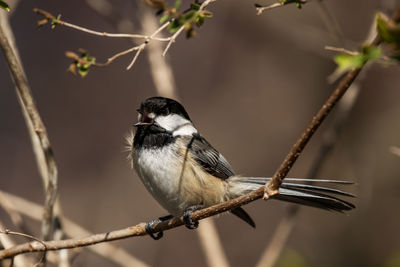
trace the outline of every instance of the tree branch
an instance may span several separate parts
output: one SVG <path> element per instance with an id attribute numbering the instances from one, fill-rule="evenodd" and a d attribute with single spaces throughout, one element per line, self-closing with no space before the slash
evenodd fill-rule
<path id="1" fill-rule="evenodd" d="M 0 26 L 0 46 L 6 58 L 13 79 L 16 87 L 17 96 L 22 108 L 25 119 L 30 135 L 34 151 L 40 174 L 42 178 L 45 190 L 45 208 L 43 216 L 42 229 L 42 237 L 45 241 L 51 238 L 52 231 L 51 226 L 54 215 L 53 209 L 57 196 L 57 168 L 52 149 L 44 124 L 40 116 L 34 100 L 31 93 L 28 82 L 18 56 L 17 51 L 13 44 L 9 40 L 8 35 L 11 35 L 11 31 L 8 26 L 2 18 L 2 22 Z"/>
<path id="2" fill-rule="evenodd" d="M 97 254 L 121 266 L 128 266 L 147 267 L 149 266 L 123 249 L 114 245 L 110 243 L 102 243 L 101 245 L 95 246 L 90 246 L 88 249 Z M 12 210 L 22 214 L 26 216 L 31 219 L 40 221 L 43 213 L 43 209 L 40 205 L 9 193 L 0 190 L 0 198 L 9 200 L 5 203 L 7 210 Z M 65 217 L 62 217 L 63 229 L 65 229 L 65 234 L 70 237 L 83 236 L 88 236 L 93 234 L 81 226 L 72 221 Z"/>
<path id="3" fill-rule="evenodd" d="M 310 0 L 309 1 L 305 0 L 278 0 L 277 2 L 266 6 L 258 5 L 260 4 L 255 4 L 257 13 L 257 15 L 260 15 L 265 11 L 276 8 L 284 6 L 290 4 L 295 4 L 299 7 L 297 8 L 301 8 L 301 5 L 304 4 L 308 3 Z"/>
<path id="4" fill-rule="evenodd" d="M 279 193 L 278 189 L 284 178 L 288 173 L 306 145 L 322 122 L 347 90 L 358 75 L 367 62 L 366 60 L 361 67 L 348 71 L 346 75 L 341 79 L 338 85 L 331 95 L 324 104 L 313 119 L 302 135 L 297 141 L 279 168 L 275 173 L 270 181 L 265 186 L 264 198 L 265 200 Z M 379 35 L 376 35 L 371 42 L 370 45 L 379 45 L 381 42 Z M 392 18 L 397 23 L 400 19 L 400 8 L 398 8 Z"/>
<path id="5" fill-rule="evenodd" d="M 350 87 L 339 104 L 331 125 L 324 134 L 322 143 L 311 167 L 308 173 L 307 177 L 316 177 L 323 163 L 333 148 L 343 124 L 347 119 L 354 104 L 355 103 L 360 91 L 360 87 L 355 81 Z M 292 206 L 287 209 L 285 216 L 281 220 L 270 242 L 256 266 L 270 267 L 275 266 L 277 260 L 295 224 L 295 220 L 301 206 Z M 376 30 L 372 39 L 378 41 Z M 340 33 L 338 36 L 341 42 L 345 43 L 343 38 Z M 341 33 L 339 27 L 336 32 Z"/>
<path id="6" fill-rule="evenodd" d="M 185 25 L 180 26 L 177 30 L 172 36 L 168 37 L 157 37 L 157 35 L 167 28 L 175 19 L 168 21 L 163 24 L 156 30 L 150 35 L 134 34 L 129 34 L 111 33 L 101 32 L 93 30 L 83 27 L 69 23 L 60 19 L 60 15 L 57 17 L 46 11 L 36 8 L 32 10 L 45 18 L 37 23 L 41 26 L 47 23 L 51 23 L 52 27 L 56 25 L 62 25 L 68 27 L 91 34 L 99 36 L 108 37 L 133 38 L 144 39 L 144 41 L 140 44 L 120 52 L 108 58 L 106 62 L 102 63 L 93 62 L 92 65 L 103 67 L 108 65 L 118 58 L 122 56 L 136 51 L 130 63 L 127 68 L 127 70 L 131 69 L 134 64 L 139 56 L 149 43 L 153 40 L 164 42 L 168 42 L 162 54 L 164 57 L 171 46 L 176 40 L 179 35 L 185 30 Z M 204 11 L 207 6 L 211 3 L 218 0 L 205 0 L 195 12 L 197 15 Z"/>

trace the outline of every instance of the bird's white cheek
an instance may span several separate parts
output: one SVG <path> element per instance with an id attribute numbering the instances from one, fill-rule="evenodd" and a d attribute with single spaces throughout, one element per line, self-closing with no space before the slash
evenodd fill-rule
<path id="1" fill-rule="evenodd" d="M 186 136 L 191 136 L 196 133 L 198 132 L 196 128 L 191 124 L 186 124 L 188 125 L 184 125 L 178 128 L 174 131 L 173 132 L 173 136 L 183 136 L 188 135 Z"/>
<path id="2" fill-rule="evenodd" d="M 175 114 L 169 114 L 171 115 L 163 116 L 158 116 L 155 118 L 155 122 L 160 126 L 167 130 L 168 131 L 172 132 L 174 136 L 183 135 L 191 135 L 198 132 L 197 130 L 190 121 L 179 115 Z"/>

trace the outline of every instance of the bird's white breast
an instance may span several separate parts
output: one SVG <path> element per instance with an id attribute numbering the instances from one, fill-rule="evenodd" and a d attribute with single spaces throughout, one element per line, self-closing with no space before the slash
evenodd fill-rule
<path id="1" fill-rule="evenodd" d="M 173 215 L 178 215 L 180 212 L 179 208 L 180 204 L 179 191 L 182 166 L 182 161 L 180 160 L 176 150 L 171 147 L 175 145 L 171 144 L 162 148 L 146 149 L 139 150 L 134 152 L 134 161 L 135 167 L 142 181 L 147 189 L 160 204 Z"/>

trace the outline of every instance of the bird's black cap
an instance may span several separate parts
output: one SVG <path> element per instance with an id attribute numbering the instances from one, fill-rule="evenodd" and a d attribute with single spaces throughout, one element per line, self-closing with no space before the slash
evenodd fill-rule
<path id="1" fill-rule="evenodd" d="M 152 97 L 147 99 L 143 102 L 138 110 L 139 113 L 147 113 L 145 114 L 153 113 L 157 115 L 164 115 L 175 114 L 180 115 L 189 120 L 191 120 L 190 119 L 188 114 L 182 105 L 178 102 L 172 99 L 163 97 Z"/>

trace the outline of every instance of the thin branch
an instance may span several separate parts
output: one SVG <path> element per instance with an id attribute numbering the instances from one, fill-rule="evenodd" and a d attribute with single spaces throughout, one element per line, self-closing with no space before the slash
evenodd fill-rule
<path id="1" fill-rule="evenodd" d="M 41 26 L 45 24 L 50 22 L 53 26 L 57 25 L 61 25 L 65 26 L 94 35 L 106 37 L 134 38 L 144 39 L 143 43 L 118 53 L 108 58 L 106 62 L 100 63 L 95 62 L 92 65 L 103 67 L 108 65 L 118 58 L 122 56 L 136 51 L 136 52 L 127 68 L 127 70 L 131 69 L 134 64 L 141 53 L 152 40 L 164 42 L 168 42 L 162 54 L 164 57 L 171 46 L 175 42 L 177 37 L 184 31 L 185 28 L 183 24 L 172 36 L 164 38 L 165 37 L 157 37 L 158 34 L 168 27 L 173 20 L 166 22 L 156 30 L 151 35 L 131 34 L 117 34 L 102 32 L 95 31 L 90 29 L 66 22 L 60 19 L 60 16 L 56 17 L 50 13 L 46 11 L 36 8 L 34 8 L 33 11 L 38 14 L 44 17 L 44 20 L 38 22 L 38 25 Z M 205 8 L 211 3 L 218 0 L 205 0 L 195 12 L 197 15 L 204 11 Z"/>
<path id="2" fill-rule="evenodd" d="M 170 23 L 171 22 L 166 22 L 166 23 L 156 30 L 145 42 L 138 46 L 138 50 L 129 66 L 127 67 L 127 71 L 128 70 L 132 67 L 140 53 L 143 51 L 151 39 L 158 34 L 167 27 Z M 166 39 L 170 39 L 172 38 L 168 38 Z"/>
<path id="3" fill-rule="evenodd" d="M 27 266 L 31 266 L 32 264 L 28 258 L 24 255 L 23 257 L 13 258 L 12 257 L 10 266 L 23 267 Z M 1 244 L 5 249 L 16 246 L 15 245 L 15 242 L 6 234 L 2 234 L 4 235 L 0 235 L 0 246 L 1 248 Z M 2 222 L 0 220 L 0 234 L 2 231 L 1 229 L 3 229 L 5 228 Z M 1 260 L 0 262 L 3 263 Z M 5 263 L 4 266 L 6 266 Z"/>
<path id="4" fill-rule="evenodd" d="M 54 25 L 60 25 L 72 28 L 77 30 L 80 31 L 99 36 L 105 37 L 118 38 L 130 38 L 145 39 L 149 39 L 150 37 L 151 36 L 139 34 L 114 33 L 101 32 L 93 30 L 80 26 L 61 20 L 62 19 L 57 18 L 50 13 L 44 10 L 38 8 L 34 8 L 33 11 L 38 14 L 44 17 L 45 17 L 46 20 Z M 153 40 L 162 41 L 169 41 L 169 38 L 160 38 L 154 36 L 150 38 Z"/>
<path id="5" fill-rule="evenodd" d="M 265 11 L 276 8 L 281 7 L 285 5 L 291 4 L 295 4 L 300 5 L 308 3 L 310 1 L 304 0 L 281 0 L 277 2 L 269 5 L 267 6 L 262 6 L 258 4 L 256 4 L 256 7 L 257 15 L 260 15 Z"/>
<path id="6" fill-rule="evenodd" d="M 154 84 L 158 95 L 170 98 L 178 99 L 178 93 L 176 88 L 176 84 L 172 68 L 168 61 L 168 58 L 162 58 L 160 55 L 162 54 L 163 50 L 162 46 L 160 42 L 154 42 L 149 48 L 147 54 L 150 65 L 150 68 Z M 141 25 L 144 32 L 152 32 L 156 30 L 158 26 L 157 20 L 152 12 L 147 8 L 140 11 L 141 15 Z"/>
<path id="7" fill-rule="evenodd" d="M 170 38 L 170 39 L 162 55 L 165 56 L 171 46 L 176 40 L 176 39 L 182 32 L 185 29 L 183 24 Z M 205 0 L 200 6 L 198 10 L 194 13 L 197 14 L 198 14 L 202 12 L 207 6 L 213 2 L 218 1 L 216 0 Z"/>
<path id="8" fill-rule="evenodd" d="M 265 186 L 265 191 L 263 197 L 265 200 L 278 194 L 279 194 L 279 187 L 301 153 L 306 145 L 323 121 L 328 115 L 347 90 L 351 84 L 359 74 L 364 65 L 359 68 L 351 70 L 343 77 L 336 88 L 312 120 L 311 122 L 301 136 L 297 141 L 278 169 L 275 173 L 272 178 Z"/>
<path id="9" fill-rule="evenodd" d="M 316 154 L 315 159 L 308 172 L 307 177 L 318 177 L 318 173 L 320 169 L 335 145 L 341 129 L 344 123 L 346 122 L 351 110 L 355 103 L 360 90 L 360 87 L 354 82 L 343 97 L 339 103 L 333 118 L 332 122 L 324 133 L 322 143 L 319 148 L 319 152 Z M 293 205 L 288 208 L 285 215 L 280 221 L 277 228 L 274 232 L 274 234 L 263 254 L 257 264 L 258 267 L 273 267 L 278 259 L 281 252 L 295 225 L 295 220 L 302 206 Z"/>
<path id="10" fill-rule="evenodd" d="M 302 135 L 297 141 L 279 168 L 275 173 L 272 178 L 265 186 L 264 198 L 265 200 L 275 195 L 280 194 L 278 190 L 284 178 L 288 173 L 308 142 L 320 125 L 353 82 L 367 62 L 366 60 L 361 67 L 348 71 L 346 75 L 341 79 L 338 85 L 331 95 L 324 104 L 313 119 Z M 392 20 L 398 23 L 400 19 L 400 8 L 398 8 L 392 17 Z M 379 35 L 375 35 L 370 45 L 378 46 L 381 42 Z"/>
<path id="11" fill-rule="evenodd" d="M 32 239 L 40 243 L 45 247 L 46 247 L 46 245 L 43 241 L 38 238 L 31 235 L 30 235 L 23 233 L 12 231 L 8 229 L 0 229 L 0 234 L 6 234 L 6 235 L 10 234 L 11 235 L 22 236 L 27 238 Z"/>
<path id="12" fill-rule="evenodd" d="M 2 22 L 0 28 L 0 46 L 6 58 L 13 79 L 16 87 L 17 96 L 22 108 L 24 116 L 30 135 L 36 159 L 45 190 L 45 211 L 43 215 L 42 228 L 42 237 L 45 241 L 51 238 L 52 230 L 52 222 L 54 217 L 53 210 L 57 195 L 57 168 L 52 149 L 44 124 L 40 116 L 34 100 L 32 96 L 26 76 L 21 63 L 19 59 L 17 50 L 15 46 L 10 40 L 13 40 L 12 32 L 6 20 L 2 17 Z"/>
<path id="13" fill-rule="evenodd" d="M 324 49 L 329 51 L 340 52 L 338 53 L 343 53 L 355 56 L 356 55 L 360 54 L 359 52 L 355 51 L 351 51 L 344 48 L 340 48 L 331 46 L 325 46 Z"/>
<path id="14" fill-rule="evenodd" d="M 131 255 L 127 252 L 121 248 L 117 247 L 110 243 L 104 243 L 98 246 L 93 246 L 87 247 L 91 250 L 101 256 L 122 266 L 130 267 L 129 266 L 147 267 L 148 265 Z M 39 205 L 27 200 L 9 193 L 0 190 L 0 196 L 9 200 L 6 204 L 13 203 L 7 206 L 7 209 L 13 210 L 34 220 L 40 221 L 43 213 L 43 208 Z M 92 233 L 67 218 L 61 217 L 64 227 L 65 234 L 70 237 L 81 236 L 87 236 L 92 235 Z"/>
<path id="15" fill-rule="evenodd" d="M 170 40 L 167 45 L 162 54 L 162 56 L 165 56 L 168 51 L 170 47 L 176 40 L 176 39 L 181 33 L 184 29 L 184 26 L 181 26 L 176 33 L 175 33 L 171 36 Z"/>
<path id="16" fill-rule="evenodd" d="M 166 28 L 170 23 L 171 22 L 166 22 L 151 35 L 146 41 L 141 44 L 137 46 L 132 47 L 128 49 L 118 53 L 107 59 L 108 60 L 104 63 L 97 63 L 97 62 L 93 65 L 104 67 L 102 66 L 106 66 L 110 64 L 116 59 L 122 56 L 130 53 L 134 51 L 137 51 L 132 61 L 128 67 L 127 66 L 127 70 L 128 70 L 132 67 L 136 60 L 138 55 L 141 51 L 145 49 L 145 48 L 152 38 Z M 167 38 L 168 40 L 171 38 Z"/>
<path id="17" fill-rule="evenodd" d="M 308 177 L 316 177 L 320 169 L 328 155 L 332 150 L 335 144 L 341 129 L 357 99 L 360 91 L 360 87 L 355 81 L 350 87 L 339 104 L 331 125 L 324 134 L 322 143 L 312 165 L 308 173 Z M 287 209 L 286 215 L 282 218 L 268 246 L 256 266 L 270 267 L 274 266 L 294 226 L 296 217 L 301 207 L 299 206 L 292 206 Z M 376 46 L 379 42 L 375 32 L 372 43 L 373 42 Z M 340 38 L 343 43 L 343 39 L 340 34 Z M 339 28 L 337 32 L 341 32 Z"/>

